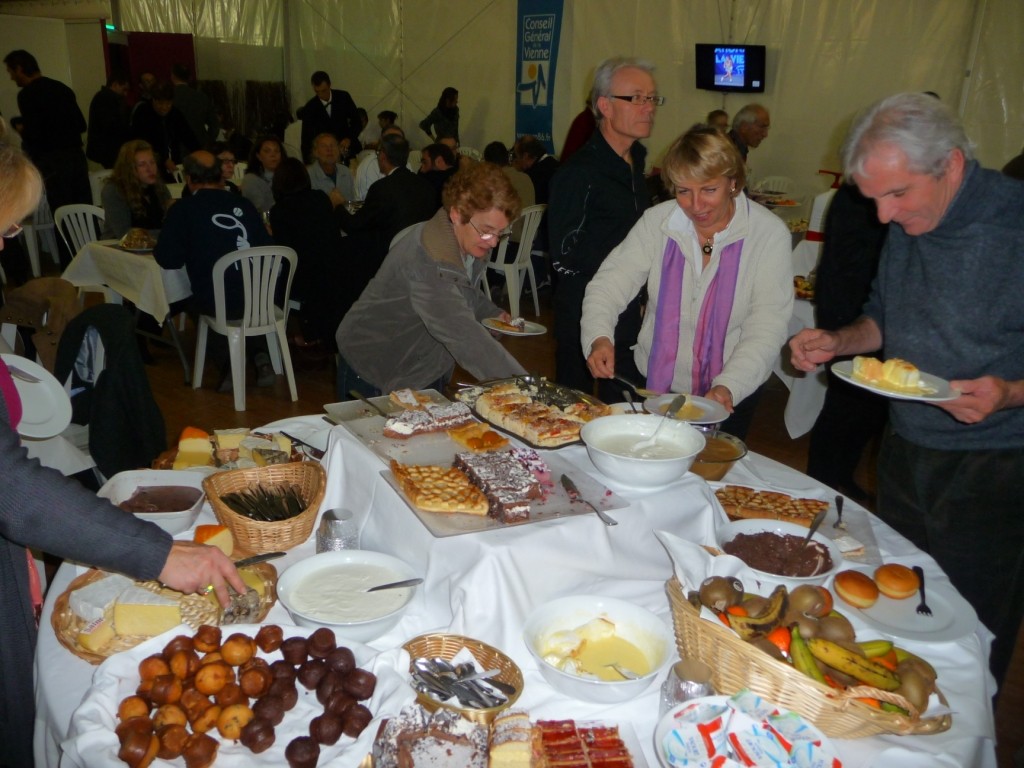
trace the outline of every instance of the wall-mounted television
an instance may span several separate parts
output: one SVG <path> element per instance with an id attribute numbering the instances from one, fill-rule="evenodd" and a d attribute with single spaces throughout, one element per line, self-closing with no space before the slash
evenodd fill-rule
<path id="1" fill-rule="evenodd" d="M 695 47 L 696 75 L 696 88 L 724 92 L 759 93 L 765 91 L 765 45 L 714 44 L 698 43 Z"/>

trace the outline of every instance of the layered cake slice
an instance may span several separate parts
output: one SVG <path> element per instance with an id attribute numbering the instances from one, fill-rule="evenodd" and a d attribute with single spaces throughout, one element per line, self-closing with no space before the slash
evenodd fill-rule
<path id="1" fill-rule="evenodd" d="M 531 500 L 541 498 L 541 490 L 537 479 L 509 452 L 484 454 L 462 453 L 456 455 L 454 466 L 466 473 L 474 484 L 481 489 L 489 503 L 489 515 L 503 522 L 516 522 L 528 519 Z"/>
<path id="2" fill-rule="evenodd" d="M 406 410 L 396 416 L 389 418 L 385 423 L 383 433 L 385 437 L 404 439 L 414 435 L 423 434 L 451 429 L 467 425 L 474 420 L 469 408 L 466 404 L 459 402 L 440 405 L 428 405 L 422 410 Z"/>

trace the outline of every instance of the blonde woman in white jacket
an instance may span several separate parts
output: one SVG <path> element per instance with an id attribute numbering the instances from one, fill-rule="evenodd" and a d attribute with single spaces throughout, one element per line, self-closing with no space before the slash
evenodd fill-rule
<path id="1" fill-rule="evenodd" d="M 661 174 L 676 198 L 648 210 L 618 247 L 609 255 L 587 288 L 581 324 L 581 341 L 591 374 L 608 379 L 614 375 L 614 328 L 619 314 L 646 283 L 649 301 L 634 356 L 638 368 L 647 378 L 647 387 L 660 392 L 684 392 L 717 400 L 732 415 L 722 428 L 742 438 L 747 431 L 761 385 L 769 378 L 774 360 L 787 337 L 793 301 L 790 232 L 779 218 L 744 195 L 745 169 L 738 151 L 727 137 L 706 126 L 695 126 L 675 141 L 667 154 Z"/>

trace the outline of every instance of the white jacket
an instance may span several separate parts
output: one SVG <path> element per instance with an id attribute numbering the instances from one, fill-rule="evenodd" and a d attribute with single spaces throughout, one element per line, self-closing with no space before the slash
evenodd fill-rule
<path id="1" fill-rule="evenodd" d="M 741 193 L 736 199 L 736 211 L 728 227 L 715 237 L 714 250 L 707 268 L 701 272 L 702 254 L 693 225 L 673 199 L 647 210 L 623 241 L 610 253 L 587 288 L 581 323 L 581 341 L 584 355 L 588 355 L 595 340 L 603 336 L 612 339 L 618 316 L 646 281 L 649 299 L 635 351 L 635 362 L 646 376 L 654 335 L 663 256 L 668 237 L 676 241 L 686 259 L 680 316 L 680 342 L 671 391 L 689 393 L 692 387 L 693 340 L 703 298 L 719 266 L 721 248 L 742 238 L 744 242 L 732 311 L 725 340 L 723 370 L 712 383 L 728 387 L 736 404 L 756 390 L 771 374 L 772 364 L 786 341 L 794 297 L 791 260 L 791 233 L 779 218 Z"/>

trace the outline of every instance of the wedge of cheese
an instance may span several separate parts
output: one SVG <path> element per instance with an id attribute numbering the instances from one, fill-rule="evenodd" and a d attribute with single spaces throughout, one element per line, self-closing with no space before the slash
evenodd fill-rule
<path id="1" fill-rule="evenodd" d="M 198 543 L 202 543 L 219 548 L 226 555 L 230 557 L 233 553 L 234 545 L 233 538 L 230 531 L 226 526 L 213 524 L 197 526 L 194 536 L 194 541 Z"/>
<path id="2" fill-rule="evenodd" d="M 115 634 L 112 622 L 109 619 L 101 618 L 90 623 L 82 629 L 77 638 L 77 643 L 87 650 L 95 653 L 99 651 L 115 638 Z"/>
<path id="3" fill-rule="evenodd" d="M 92 622 L 103 618 L 121 593 L 128 587 L 134 585 L 132 580 L 120 574 L 110 574 L 105 577 L 72 592 L 69 597 L 69 605 L 72 611 L 77 617 L 86 622 Z"/>
<path id="4" fill-rule="evenodd" d="M 155 636 L 175 627 L 181 623 L 181 609 L 177 601 L 149 591 L 133 584 L 123 591 L 113 606 L 113 614 L 114 630 L 118 636 Z"/>
<path id="5" fill-rule="evenodd" d="M 214 431 L 214 439 L 219 449 L 237 449 L 244 438 L 248 436 L 249 432 L 248 428 L 242 427 L 243 428 L 219 429 Z"/>
<path id="6" fill-rule="evenodd" d="M 190 467 L 213 465 L 213 452 L 209 434 L 204 431 L 194 427 L 187 427 L 182 431 L 178 444 L 178 453 L 173 464 L 173 469 L 178 470 Z"/>

